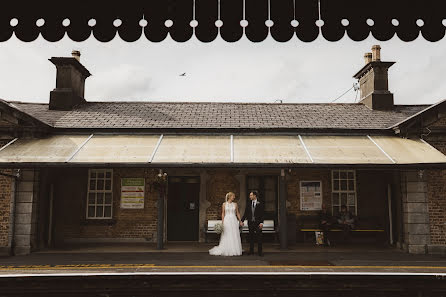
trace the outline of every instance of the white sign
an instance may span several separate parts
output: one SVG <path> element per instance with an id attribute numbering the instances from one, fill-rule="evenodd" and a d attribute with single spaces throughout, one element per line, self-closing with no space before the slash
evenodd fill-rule
<path id="1" fill-rule="evenodd" d="M 322 210 L 322 185 L 321 181 L 300 181 L 300 210 L 307 211 L 318 210 Z"/>
<path id="2" fill-rule="evenodd" d="M 126 209 L 144 209 L 145 186 L 145 182 L 144 178 L 121 178 L 121 208 Z"/>

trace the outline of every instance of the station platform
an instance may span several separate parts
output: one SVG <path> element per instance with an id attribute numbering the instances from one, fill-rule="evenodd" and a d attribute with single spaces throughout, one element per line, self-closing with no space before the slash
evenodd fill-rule
<path id="1" fill-rule="evenodd" d="M 442 255 L 417 255 L 409 254 L 399 249 L 364 245 L 325 247 L 308 244 L 297 245 L 285 250 L 280 250 L 277 244 L 264 244 L 264 257 L 256 255 L 245 255 L 233 257 L 210 256 L 207 251 L 215 244 L 193 243 L 168 243 L 163 250 L 157 250 L 155 243 L 136 242 L 132 243 L 86 243 L 72 244 L 67 248 L 45 250 L 22 256 L 0 257 L 0 276 L 30 275 L 87 274 L 142 273 L 153 273 L 157 274 L 168 273 L 173 274 L 202 273 L 206 274 L 221 273 L 252 273 L 256 274 L 281 273 L 307 273 L 325 274 L 329 273 L 368 274 L 421 274 L 446 275 L 446 257 Z M 244 245 L 245 252 L 249 246 Z"/>

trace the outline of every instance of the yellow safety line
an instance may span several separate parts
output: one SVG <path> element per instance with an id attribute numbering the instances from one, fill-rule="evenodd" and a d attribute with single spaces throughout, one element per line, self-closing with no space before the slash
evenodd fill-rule
<path id="1" fill-rule="evenodd" d="M 359 269 L 369 268 L 390 269 L 388 268 L 397 269 L 446 269 L 446 267 L 430 266 L 316 266 L 294 265 L 282 265 L 248 266 L 161 266 L 155 265 L 154 268 L 308 268 L 312 269 L 317 268 L 343 269 L 350 269 L 354 268 Z"/>
<path id="2" fill-rule="evenodd" d="M 268 265 L 246 266 L 170 266 L 166 265 L 160 266 L 153 264 L 128 264 L 108 265 L 104 264 L 98 265 L 57 265 L 53 266 L 47 265 L 38 265 L 16 266 L 0 266 L 0 270 L 25 270 L 38 269 L 36 270 L 45 269 L 53 270 L 68 269 L 100 269 L 104 268 L 108 269 L 129 268 L 162 268 L 166 269 L 181 268 L 195 269 L 200 268 L 214 268 L 223 269 L 242 268 L 246 269 L 267 268 L 271 269 L 278 268 L 294 268 L 317 269 L 389 269 L 446 269 L 446 266 L 316 266 L 294 265 Z"/>
<path id="3" fill-rule="evenodd" d="M 75 264 L 73 265 L 57 265 L 53 266 L 47 265 L 36 265 L 14 266 L 0 266 L 0 270 L 9 270 L 14 269 L 12 270 L 31 269 L 68 269 L 101 269 L 105 268 L 109 269 L 120 268 L 145 268 L 154 267 L 154 264 L 119 264 L 115 265 L 105 264 L 100 264 L 96 265 L 92 264 L 88 264 L 84 265 L 80 264 Z"/>

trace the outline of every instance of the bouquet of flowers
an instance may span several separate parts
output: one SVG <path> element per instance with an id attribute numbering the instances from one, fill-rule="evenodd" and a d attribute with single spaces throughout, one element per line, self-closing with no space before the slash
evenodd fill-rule
<path id="1" fill-rule="evenodd" d="M 214 229 L 217 234 L 221 234 L 223 231 L 223 224 L 219 222 L 220 223 L 216 223 L 214 227 Z"/>

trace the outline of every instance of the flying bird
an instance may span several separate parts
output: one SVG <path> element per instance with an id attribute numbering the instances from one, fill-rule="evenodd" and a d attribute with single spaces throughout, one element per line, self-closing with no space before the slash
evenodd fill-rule
<path id="1" fill-rule="evenodd" d="M 183 73 L 178 76 L 186 76 L 186 73 Z"/>

